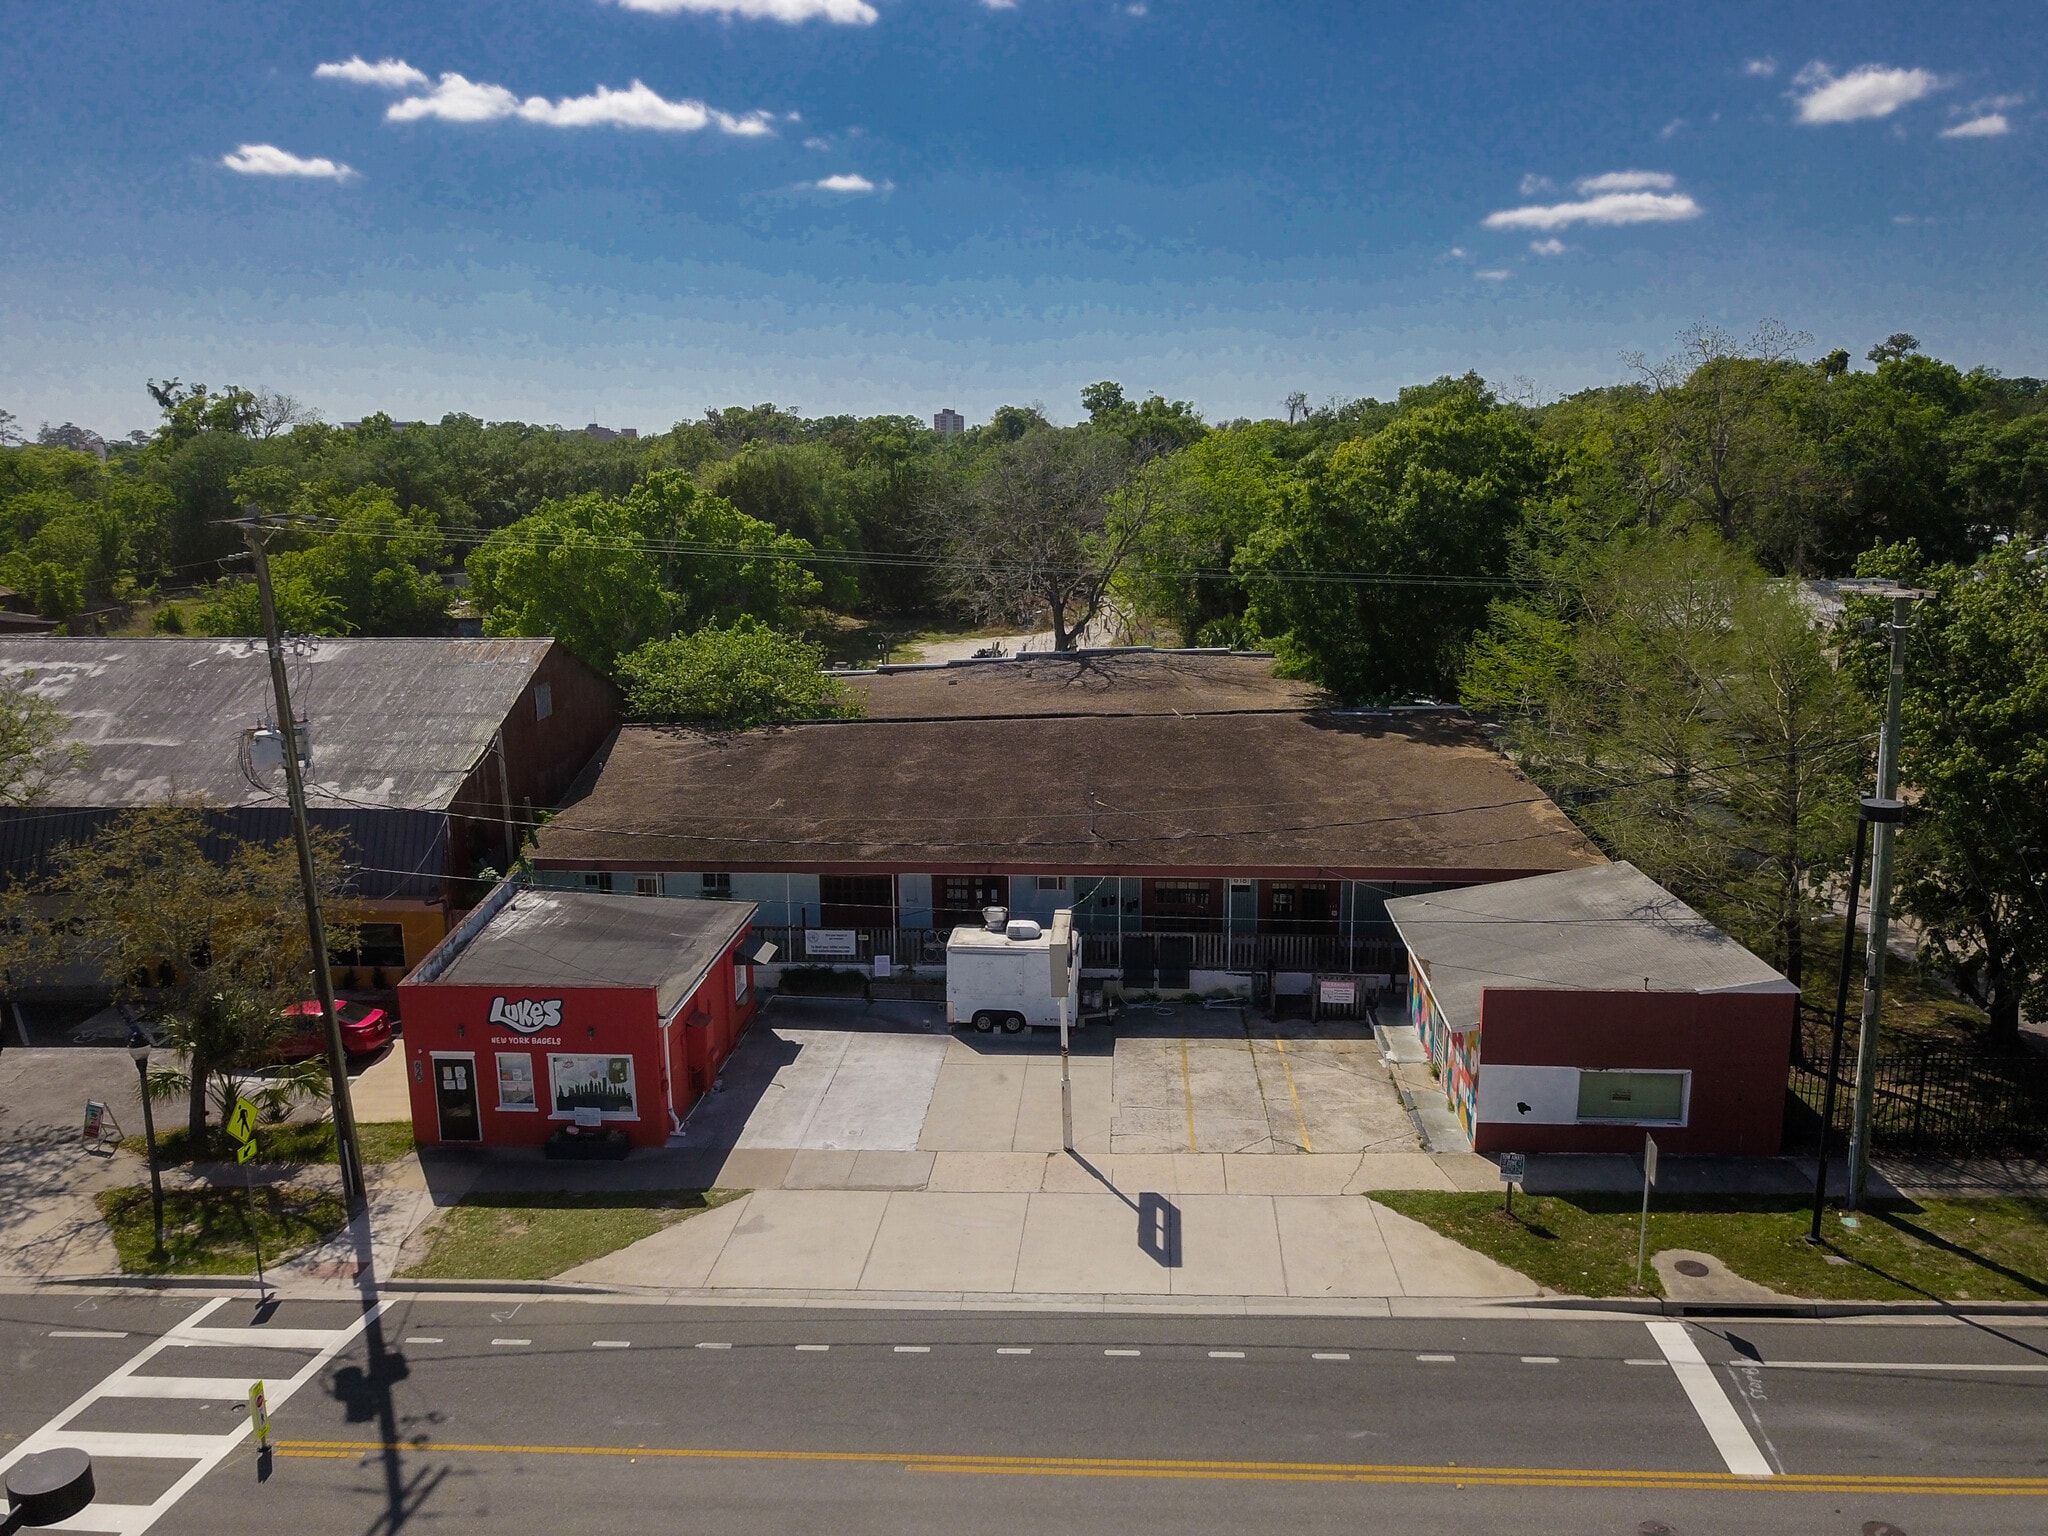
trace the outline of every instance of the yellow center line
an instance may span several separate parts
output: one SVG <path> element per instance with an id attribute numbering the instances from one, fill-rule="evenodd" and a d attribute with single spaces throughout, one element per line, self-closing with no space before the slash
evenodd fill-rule
<path id="1" fill-rule="evenodd" d="M 816 1462 L 894 1466 L 908 1472 L 1011 1476 L 1061 1476 L 1198 1480 L 1698 1491 L 1749 1490 L 1800 1493 L 2048 1497 L 2048 1477 L 1961 1477 L 1925 1475 L 1788 1474 L 1752 1478 L 1724 1473 L 1652 1470 L 1442 1466 L 1126 1458 L 1069 1458 L 961 1454 L 653 1447 L 568 1446 L 466 1443 L 397 1443 L 291 1440 L 274 1443 L 280 1457 L 332 1459 L 385 1453 L 538 1455 L 750 1462 Z"/>
<path id="2" fill-rule="evenodd" d="M 1197 1152 L 1194 1108 L 1190 1078 L 1187 1040 L 1184 1036 L 1180 1042 L 1180 1058 L 1188 1132 L 1189 1149 L 1191 1153 Z"/>
<path id="3" fill-rule="evenodd" d="M 1308 1132 L 1287 1055 L 1284 1040 L 1275 1033 L 1274 1039 L 1290 1097 L 1300 1130 L 1303 1149 L 1305 1153 L 1313 1153 L 1312 1141 Z"/>

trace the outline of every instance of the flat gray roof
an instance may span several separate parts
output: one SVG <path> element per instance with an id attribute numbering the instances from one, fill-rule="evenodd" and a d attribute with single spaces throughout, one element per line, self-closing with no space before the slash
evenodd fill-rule
<path id="1" fill-rule="evenodd" d="M 435 982 L 481 986 L 606 986 L 655 988 L 659 1012 L 665 1016 L 689 996 L 722 952 L 750 926 L 756 910 L 752 903 L 549 890 L 529 888 L 515 894 L 436 976 Z"/>
<path id="2" fill-rule="evenodd" d="M 1426 978 L 1448 1027 L 1460 1031 L 1477 1026 L 1484 987 L 1602 991 L 1797 992 L 1792 983 L 1629 862 L 1616 863 L 1392 900 L 1386 910 Z"/>
<path id="3" fill-rule="evenodd" d="M 0 638 L 0 675 L 21 679 L 65 714 L 69 737 L 89 749 L 85 765 L 55 777 L 42 804 L 52 808 L 123 808 L 181 798 L 223 807 L 284 805 L 282 776 L 269 788 L 253 784 L 240 767 L 241 732 L 275 715 L 268 663 L 260 641 L 166 637 L 111 639 L 38 636 Z M 549 639 L 412 638 L 325 638 L 287 663 L 294 707 L 311 721 L 314 756 L 306 790 L 313 807 L 353 810 L 446 810 L 555 642 Z"/>

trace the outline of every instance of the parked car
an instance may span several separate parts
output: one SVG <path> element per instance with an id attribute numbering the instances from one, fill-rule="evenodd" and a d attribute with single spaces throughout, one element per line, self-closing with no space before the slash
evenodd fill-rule
<path id="1" fill-rule="evenodd" d="M 393 1023 L 384 1009 L 338 1000 L 337 1005 L 344 1051 L 351 1058 L 367 1057 L 383 1049 L 393 1039 Z M 302 1060 L 324 1053 L 321 1004 L 316 1000 L 308 1000 L 288 1006 L 283 1012 L 292 1031 L 279 1041 L 273 1052 L 278 1060 Z"/>

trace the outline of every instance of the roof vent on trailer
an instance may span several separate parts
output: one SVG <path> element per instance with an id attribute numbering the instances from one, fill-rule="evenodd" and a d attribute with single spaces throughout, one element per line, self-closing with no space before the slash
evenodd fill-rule
<path id="1" fill-rule="evenodd" d="M 1009 909 L 1001 906 L 990 906 L 983 909 L 984 922 L 988 931 L 994 933 L 1004 933 Z"/>
<path id="2" fill-rule="evenodd" d="M 1036 921 L 1023 919 L 1009 921 L 1004 930 L 1006 938 L 1012 941 L 1033 941 L 1039 939 L 1042 933 L 1041 927 Z"/>

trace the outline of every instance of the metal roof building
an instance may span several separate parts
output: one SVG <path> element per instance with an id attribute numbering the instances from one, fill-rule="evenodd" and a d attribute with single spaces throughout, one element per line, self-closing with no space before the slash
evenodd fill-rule
<path id="1" fill-rule="evenodd" d="M 408 960 L 439 939 L 449 906 L 467 907 L 479 864 L 505 867 L 507 833 L 555 803 L 616 724 L 616 699 L 610 686 L 550 639 L 320 638 L 289 656 L 294 708 L 310 722 L 313 758 L 306 782 L 313 822 L 345 836 L 357 871 L 355 888 L 366 902 L 434 906 L 439 926 L 405 936 Z M 222 850 L 234 840 L 272 841 L 290 832 L 282 773 L 257 773 L 249 761 L 244 733 L 276 715 L 267 658 L 260 641 L 166 637 L 112 639 L 39 636 L 0 638 L 0 673 L 50 702 L 66 718 L 68 739 L 85 749 L 84 762 L 56 773 L 35 806 L 0 809 L 0 875 L 12 880 L 36 873 L 61 844 L 86 839 L 126 809 L 175 801 L 204 806 Z"/>

